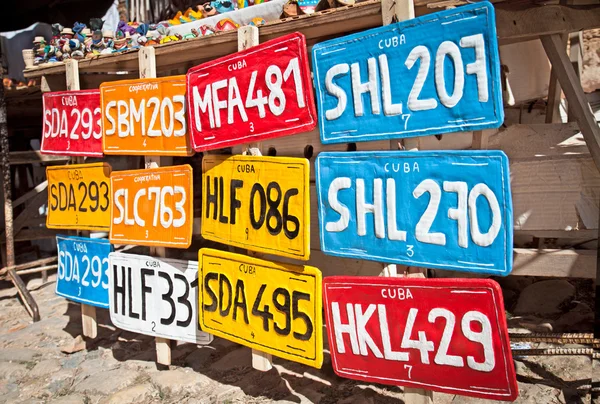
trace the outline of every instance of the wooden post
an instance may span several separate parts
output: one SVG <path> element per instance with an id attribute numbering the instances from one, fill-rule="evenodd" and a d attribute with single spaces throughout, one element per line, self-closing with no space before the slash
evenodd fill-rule
<path id="1" fill-rule="evenodd" d="M 548 93 L 548 100 L 546 110 L 546 114 L 545 123 L 561 123 L 560 110 L 560 106 L 562 95 L 562 90 L 555 69 L 551 67 L 551 72 Z M 561 40 L 563 44 L 563 48 L 566 48 L 567 37 L 566 33 L 561 35 Z"/>
<path id="2" fill-rule="evenodd" d="M 579 83 L 581 82 L 581 78 L 583 62 L 583 50 L 582 46 L 583 44 L 582 31 L 569 34 L 569 57 Z M 567 112 L 568 122 L 576 122 L 576 117 L 570 105 L 568 103 L 568 110 Z"/>
<path id="3" fill-rule="evenodd" d="M 140 78 L 157 78 L 156 68 L 155 47 L 142 47 L 138 52 L 139 72 Z M 171 349 L 170 340 L 165 338 L 157 337 L 155 339 L 156 347 L 157 363 L 164 365 L 171 365 Z M 145 156 L 145 169 L 160 167 L 162 165 L 169 165 L 171 158 L 155 156 Z M 150 247 L 150 256 L 162 257 L 166 257 L 166 251 L 164 247 Z"/>
<path id="4" fill-rule="evenodd" d="M 242 51 L 259 44 L 259 31 L 257 27 L 253 26 L 245 26 L 238 29 L 238 51 Z M 272 369 L 272 355 L 258 350 L 252 349 L 252 365 L 254 369 L 261 371 L 268 371 Z M 253 156 L 262 156 L 261 143 L 251 143 L 242 146 L 244 156 L 245 155 L 249 154 Z M 250 256 L 257 257 L 258 254 L 249 250 L 247 252 Z"/>
<path id="5" fill-rule="evenodd" d="M 569 109 L 576 118 L 585 141 L 592 157 L 597 168 L 600 169 L 600 128 L 597 123 L 581 85 L 580 81 L 562 44 L 562 40 L 559 34 L 552 34 L 540 37 L 546 53 L 556 73 L 568 103 Z"/>
<path id="6" fill-rule="evenodd" d="M 388 25 L 394 22 L 398 22 L 415 18 L 414 7 L 413 0 L 382 0 L 382 15 L 383 25 Z M 433 398 L 432 391 L 408 387 L 404 387 L 404 402 L 407 404 L 428 404 L 433 403 Z M 414 268 L 408 268 L 404 275 L 398 275 L 396 264 L 385 264 L 381 276 L 388 277 L 404 276 L 417 277 L 426 277 L 426 269 Z M 420 141 L 417 136 L 416 138 L 411 138 L 403 139 L 403 145 L 406 150 L 418 150 L 420 146 Z M 390 150 L 398 150 L 398 141 L 393 139 L 390 143 Z"/>
<path id="7" fill-rule="evenodd" d="M 82 303 L 81 306 L 82 328 L 84 336 L 92 339 L 97 337 L 97 330 L 96 307 L 88 305 Z M 75 91 L 80 90 L 79 69 L 77 60 L 71 59 L 65 60 L 66 82 L 67 91 Z M 84 157 L 71 157 L 71 163 L 76 164 L 80 164 L 84 163 Z M 87 237 L 89 237 L 90 233 L 89 231 L 76 231 L 76 235 Z"/>

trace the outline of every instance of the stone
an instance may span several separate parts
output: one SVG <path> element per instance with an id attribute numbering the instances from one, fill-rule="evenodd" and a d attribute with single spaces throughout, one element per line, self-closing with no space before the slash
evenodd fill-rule
<path id="1" fill-rule="evenodd" d="M 49 402 L 51 404 L 84 404 L 86 401 L 86 396 L 78 394 L 68 394 L 70 395 L 58 397 L 54 399 Z"/>
<path id="2" fill-rule="evenodd" d="M 562 307 L 573 299 L 576 290 L 575 287 L 565 280 L 545 280 L 533 284 L 525 288 L 521 293 L 514 311 L 515 314 L 531 314 L 550 315 L 557 314 L 562 312 Z"/>
<path id="3" fill-rule="evenodd" d="M 95 392 L 107 395 L 131 385 L 138 376 L 139 372 L 126 369 L 112 369 L 114 370 L 101 371 L 86 378 L 75 386 L 75 390 L 79 392 Z"/>
<path id="4" fill-rule="evenodd" d="M 192 393 L 200 391 L 205 386 L 211 383 L 211 380 L 205 375 L 187 369 L 183 369 L 178 369 L 152 373 L 154 374 L 150 375 L 152 383 L 156 386 L 163 390 L 168 390 L 173 394 L 177 394 L 183 391 Z"/>
<path id="5" fill-rule="evenodd" d="M 33 369 L 29 372 L 29 376 L 36 378 L 47 376 L 53 374 L 61 369 L 61 365 L 57 359 L 47 359 L 49 360 L 44 360 L 37 363 Z"/>
<path id="6" fill-rule="evenodd" d="M 4 349 L 0 350 L 0 361 L 9 362 L 9 361 L 22 362 L 29 362 L 41 356 L 40 352 L 34 349 L 18 348 L 12 348 L 8 349 Z"/>
<path id="7" fill-rule="evenodd" d="M 525 331 L 536 332 L 554 332 L 554 322 L 550 320 L 546 320 L 538 317 L 529 315 L 530 316 L 518 316 L 510 318 L 507 322 L 510 332 L 523 332 L 518 329 L 524 329 Z"/>
<path id="8" fill-rule="evenodd" d="M 154 387 L 149 383 L 140 384 L 128 387 L 113 394 L 106 399 L 101 401 L 102 404 L 122 404 L 139 403 L 146 402 L 148 398 L 155 394 Z"/>
<path id="9" fill-rule="evenodd" d="M 61 352 L 65 353 L 70 354 L 85 350 L 86 348 L 86 344 L 81 335 L 78 335 L 74 340 L 68 343 L 60 348 Z"/>
<path id="10" fill-rule="evenodd" d="M 0 378 L 4 379 L 8 379 L 12 377 L 18 377 L 24 375 L 28 370 L 27 364 L 14 362 L 10 362 L 4 363 L 0 366 Z"/>

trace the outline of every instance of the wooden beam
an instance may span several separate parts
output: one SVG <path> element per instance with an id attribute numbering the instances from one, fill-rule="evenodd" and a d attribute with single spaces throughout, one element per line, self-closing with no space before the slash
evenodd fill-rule
<path id="1" fill-rule="evenodd" d="M 548 93 L 545 122 L 548 123 L 561 123 L 560 110 L 560 106 L 562 95 L 562 90 L 555 70 L 551 69 Z M 564 48 L 566 48 L 567 40 L 567 34 L 561 34 L 561 40 Z"/>
<path id="2" fill-rule="evenodd" d="M 570 108 L 575 116 L 597 168 L 600 168 L 600 128 L 592 112 L 579 80 L 567 55 L 565 50 L 562 46 L 562 39 L 557 33 L 552 35 L 544 36 L 540 38 L 550 61 L 555 70 L 567 99 Z"/>
<path id="3" fill-rule="evenodd" d="M 27 201 L 46 189 L 48 184 L 47 179 L 32 189 L 25 194 L 13 201 L 13 208 L 18 206 Z"/>
<path id="4" fill-rule="evenodd" d="M 32 151 L 28 151 L 10 152 L 10 165 L 31 164 L 35 164 L 52 162 L 56 162 L 56 163 L 69 161 L 69 157 L 63 156 L 42 154 L 39 150 Z"/>
<path id="5" fill-rule="evenodd" d="M 47 189 L 38 194 L 31 200 L 29 205 L 15 218 L 13 226 L 13 230 L 16 235 L 35 214 L 36 210 L 39 210 L 40 206 L 48 202 Z"/>
<path id="6" fill-rule="evenodd" d="M 512 275 L 543 276 L 595 279 L 596 275 L 596 250 L 568 250 L 546 249 L 541 250 L 533 249 L 524 249 L 518 248 L 514 250 L 514 261 Z"/>

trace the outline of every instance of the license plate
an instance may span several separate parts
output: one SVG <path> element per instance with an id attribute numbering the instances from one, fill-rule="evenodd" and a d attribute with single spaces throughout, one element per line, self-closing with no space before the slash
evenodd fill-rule
<path id="1" fill-rule="evenodd" d="M 334 371 L 342 377 L 369 382 L 397 385 L 489 399 L 512 401 L 519 395 L 509 342 L 501 288 L 495 281 L 484 279 L 431 279 L 333 276 L 324 279 L 323 286 L 326 322 Z"/>
<path id="2" fill-rule="evenodd" d="M 246 50 L 211 61 L 190 69 L 187 74 L 188 113 L 190 118 L 190 129 L 193 147 L 197 151 L 210 150 L 294 134 L 311 130 L 316 126 L 316 115 L 305 38 L 301 33 L 294 33 L 264 43 Z"/>
<path id="3" fill-rule="evenodd" d="M 508 275 L 512 269 L 512 205 L 508 159 L 502 151 L 421 151 L 417 152 L 391 151 L 390 152 L 322 153 L 317 158 L 316 167 L 321 249 L 326 254 L 414 266 L 483 273 L 493 275 Z"/>
<path id="4" fill-rule="evenodd" d="M 173 76 L 162 78 L 127 80 L 114 82 L 105 82 L 100 87 L 102 103 L 102 116 L 104 132 L 104 154 L 112 154 L 179 156 L 188 156 L 194 153 L 191 148 L 186 118 L 186 102 L 185 97 L 186 91 L 185 76 Z"/>
<path id="5" fill-rule="evenodd" d="M 53 154 L 71 156 L 103 157 L 102 142 L 100 97 L 99 90 L 84 90 L 80 91 L 72 91 L 45 93 L 43 97 L 43 105 L 44 117 L 41 150 L 42 154 Z"/>
<path id="6" fill-rule="evenodd" d="M 213 341 L 213 336 L 200 330 L 197 311 L 198 303 L 198 295 L 197 262 L 119 253 L 110 253 L 109 295 L 110 299 L 110 315 L 112 323 L 119 328 L 137 333 L 198 344 L 208 344 Z"/>
<path id="7" fill-rule="evenodd" d="M 209 249 L 201 249 L 199 253 L 200 309 L 199 314 L 202 329 L 215 335 L 258 350 L 289 360 L 320 368 L 323 360 L 322 333 L 322 319 L 321 272 L 315 267 L 282 264 L 232 253 Z"/>
<path id="8" fill-rule="evenodd" d="M 237 156 L 229 157 L 209 156 L 203 158 L 202 236 L 207 239 L 255 251 L 305 260 L 309 260 L 310 246 L 310 234 L 309 166 L 307 160 L 302 158 Z"/>
<path id="9" fill-rule="evenodd" d="M 113 248 L 107 239 L 94 239 L 81 237 L 57 235 L 58 264 L 56 290 L 56 294 L 77 302 L 103 308 L 109 308 L 108 290 L 109 284 L 108 270 L 109 266 L 108 257 Z"/>
<path id="10" fill-rule="evenodd" d="M 177 248 L 188 248 L 191 243 L 193 218 L 193 208 L 192 168 L 188 165 L 181 165 L 142 170 L 121 171 L 113 173 L 111 180 L 114 202 L 111 206 L 110 217 L 110 242 L 118 244 L 129 244 L 172 247 Z"/>
<path id="11" fill-rule="evenodd" d="M 109 209 L 111 196 L 109 180 L 112 168 L 106 163 L 87 164 L 47 167 L 46 172 L 48 183 L 48 210 L 46 224 L 48 228 L 59 229 L 98 230 L 108 230 L 110 223 L 110 213 Z"/>
<path id="12" fill-rule="evenodd" d="M 324 144 L 399 138 L 500 127 L 504 118 L 494 7 L 486 1 L 428 15 L 316 44 L 312 51 L 314 75 L 317 94 L 321 140 Z"/>

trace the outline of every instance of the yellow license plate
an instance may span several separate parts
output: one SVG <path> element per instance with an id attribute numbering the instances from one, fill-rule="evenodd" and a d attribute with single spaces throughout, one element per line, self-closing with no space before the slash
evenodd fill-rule
<path id="1" fill-rule="evenodd" d="M 106 163 L 86 164 L 48 167 L 46 171 L 48 183 L 48 211 L 46 224 L 48 228 L 59 229 L 100 230 L 108 230 L 110 225 L 110 181 L 111 167 Z"/>
<path id="2" fill-rule="evenodd" d="M 207 239 L 259 252 L 305 260 L 309 260 L 310 250 L 310 209 L 309 186 L 309 165 L 307 160 L 301 158 L 238 156 L 225 157 L 208 155 L 203 158 L 202 190 L 202 220 L 201 235 Z"/>
<path id="3" fill-rule="evenodd" d="M 319 269 L 309 266 L 281 264 L 237 254 L 210 249 L 200 249 L 199 254 L 199 271 L 198 278 L 201 289 L 199 296 L 199 318 L 201 327 L 204 331 L 249 347 L 289 360 L 320 368 L 323 360 L 322 313 L 322 276 Z"/>

